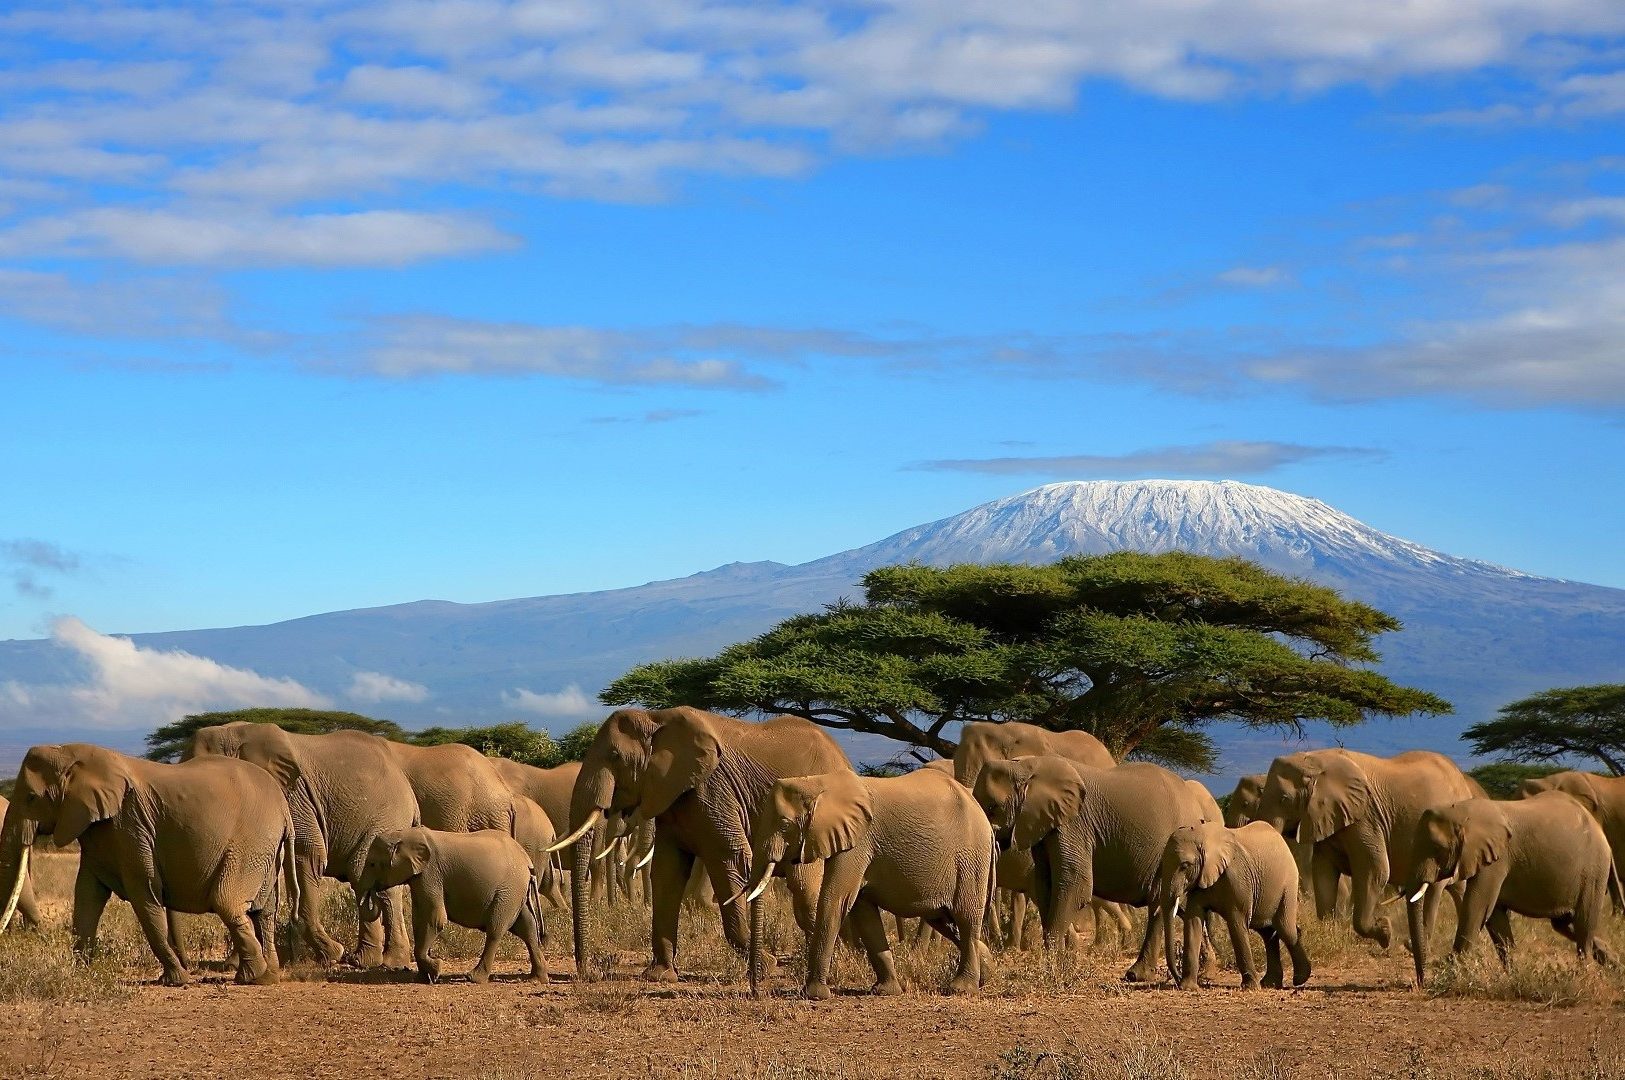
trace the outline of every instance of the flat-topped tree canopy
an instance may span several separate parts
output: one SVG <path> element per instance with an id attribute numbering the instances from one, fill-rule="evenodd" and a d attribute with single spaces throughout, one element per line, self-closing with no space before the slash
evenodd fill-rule
<path id="1" fill-rule="evenodd" d="M 1090 730 L 1119 756 L 1132 755 L 1205 772 L 1215 766 L 1213 743 L 1202 728 L 1215 721 L 1295 730 L 1307 719 L 1351 727 L 1374 715 L 1448 714 L 1451 704 L 1425 691 L 1399 686 L 1363 665 L 1378 661 L 1374 638 L 1401 628 L 1397 619 L 1324 586 L 1282 576 L 1240 558 L 1121 552 L 1068 558 L 1050 565 L 962 564 L 943 568 L 909 565 L 880 568 L 863 576 L 864 601 L 835 603 L 819 613 L 795 616 L 710 658 L 657 661 L 630 670 L 600 695 L 606 704 L 675 705 L 799 715 L 829 727 L 881 735 L 947 756 L 955 747 L 944 731 L 957 722 L 1020 720 L 1057 730 Z"/>

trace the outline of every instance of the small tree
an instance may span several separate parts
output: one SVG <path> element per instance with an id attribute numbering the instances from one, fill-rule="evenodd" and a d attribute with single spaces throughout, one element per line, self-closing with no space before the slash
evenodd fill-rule
<path id="1" fill-rule="evenodd" d="M 518 721 L 488 727 L 459 729 L 434 727 L 411 736 L 409 741 L 416 745 L 431 746 L 458 743 L 468 745 L 488 756 L 501 757 L 538 767 L 549 767 L 559 763 L 558 747 L 546 732 L 537 731 Z"/>
<path id="2" fill-rule="evenodd" d="M 1509 761 L 1496 761 L 1479 766 L 1469 771 L 1468 775 L 1478 782 L 1492 799 L 1509 799 L 1516 795 L 1522 782 L 1529 779 L 1537 779 L 1564 770 L 1559 766 L 1526 764 Z"/>
<path id="3" fill-rule="evenodd" d="M 176 762 L 191 742 L 193 735 L 202 728 L 239 721 L 275 724 L 285 730 L 300 734 L 323 734 L 339 730 L 359 730 L 397 741 L 405 741 L 408 735 L 397 723 L 350 712 L 299 708 L 249 708 L 229 711 L 193 714 L 159 728 L 146 737 L 147 757 L 153 761 Z"/>
<path id="4" fill-rule="evenodd" d="M 1550 689 L 1502 706 L 1495 719 L 1470 726 L 1462 733 L 1479 755 L 1504 754 L 1514 760 L 1528 762 L 1556 762 L 1575 757 L 1596 759 L 1614 776 L 1625 775 L 1625 684 L 1600 684 L 1587 686 Z"/>
<path id="5" fill-rule="evenodd" d="M 588 750 L 592 744 L 601 725 L 600 721 L 586 721 L 576 726 L 555 740 L 557 752 L 556 764 L 584 760 Z"/>
<path id="6" fill-rule="evenodd" d="M 1297 730 L 1303 720 L 1322 719 L 1343 728 L 1372 716 L 1451 712 L 1450 704 L 1424 691 L 1400 687 L 1361 665 L 1377 661 L 1373 638 L 1399 628 L 1397 619 L 1321 586 L 1283 577 L 1241 559 L 1217 559 L 1177 552 L 1158 555 L 1120 552 L 1039 566 L 964 564 L 943 569 L 914 565 L 880 568 L 864 576 L 865 600 L 787 619 L 766 633 L 709 658 L 653 662 L 628 671 L 600 696 L 607 704 L 688 705 L 732 711 L 780 712 L 803 716 L 827 727 L 881 735 L 946 756 L 953 754 L 949 725 L 974 720 L 1022 720 L 1056 730 L 1090 730 L 1119 756 L 1133 754 L 1205 772 L 1215 766 L 1213 744 L 1202 728 L 1214 721 Z"/>

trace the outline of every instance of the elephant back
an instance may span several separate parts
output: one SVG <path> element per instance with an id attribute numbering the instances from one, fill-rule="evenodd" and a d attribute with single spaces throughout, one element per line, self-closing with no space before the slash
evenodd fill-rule
<path id="1" fill-rule="evenodd" d="M 779 716 L 755 724 L 730 717 L 713 716 L 708 718 L 721 739 L 731 749 L 743 753 L 776 778 L 810 775 L 839 771 L 854 771 L 849 758 L 826 730 L 800 717 Z"/>

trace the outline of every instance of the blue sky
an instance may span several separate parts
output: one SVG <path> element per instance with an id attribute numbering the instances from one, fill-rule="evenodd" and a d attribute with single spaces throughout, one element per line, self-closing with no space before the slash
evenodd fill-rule
<path id="1" fill-rule="evenodd" d="M 1380 528 L 1444 550 L 1554 575 L 1625 587 L 1619 470 L 1625 419 L 1625 11 L 1611 0 L 1367 3 L 906 4 L 460 3 L 13 5 L 0 22 L 0 637 L 41 637 L 63 615 L 110 633 L 252 623 L 424 597 L 479 600 L 636 584 L 737 560 L 803 561 L 1053 479 L 1171 475 L 1244 479 L 1318 497 Z"/>

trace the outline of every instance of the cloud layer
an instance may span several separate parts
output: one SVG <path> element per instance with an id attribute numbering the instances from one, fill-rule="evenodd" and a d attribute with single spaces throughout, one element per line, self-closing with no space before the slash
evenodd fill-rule
<path id="1" fill-rule="evenodd" d="M 520 688 L 502 694 L 502 701 L 505 706 L 536 714 L 544 719 L 566 721 L 591 719 L 602 715 L 604 708 L 575 684 L 570 684 L 561 690 L 547 693 L 539 693 Z"/>
<path id="2" fill-rule="evenodd" d="M 0 573 L 10 578 L 14 593 L 20 598 L 28 600 L 44 600 L 54 596 L 54 589 L 47 579 L 54 576 L 69 576 L 77 573 L 84 567 L 80 556 L 57 545 L 43 540 L 22 538 L 10 540 L 0 540 Z"/>
<path id="3" fill-rule="evenodd" d="M 911 467 L 919 470 L 963 472 L 998 475 L 1046 476 L 1072 478 L 1116 478 L 1158 476 L 1224 478 L 1263 475 L 1295 463 L 1326 458 L 1373 460 L 1382 457 L 1384 452 L 1369 448 L 1307 446 L 1283 442 L 1225 440 L 1191 445 L 1159 447 L 1119 454 L 1091 454 L 934 460 Z"/>
<path id="4" fill-rule="evenodd" d="M 386 702 L 403 702 L 418 703 L 426 700 L 431 694 L 426 686 L 380 673 L 367 671 L 356 671 L 344 695 L 354 701 L 371 704 Z"/>
<path id="5" fill-rule="evenodd" d="M 74 653 L 88 672 L 83 682 L 74 684 L 27 684 L 12 680 L 0 685 L 0 700 L 9 716 L 23 724 L 97 727 L 112 730 L 129 730 L 154 727 L 190 713 L 255 706 L 330 708 L 333 702 L 292 679 L 268 677 L 181 651 L 166 651 L 140 647 L 128 638 L 103 635 L 76 618 L 64 617 L 53 622 L 50 639 L 57 647 Z"/>

